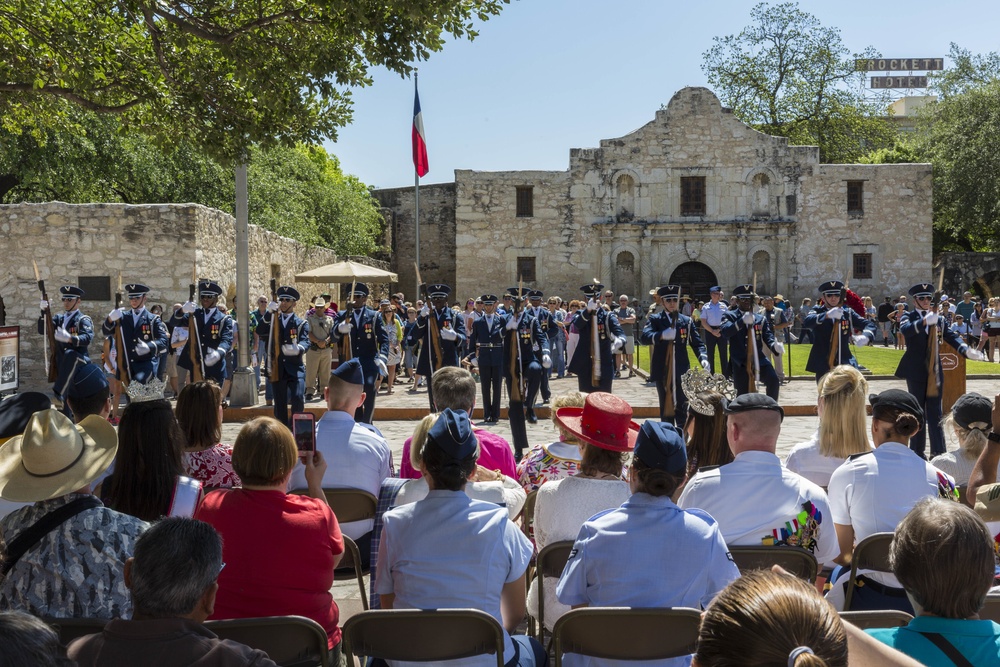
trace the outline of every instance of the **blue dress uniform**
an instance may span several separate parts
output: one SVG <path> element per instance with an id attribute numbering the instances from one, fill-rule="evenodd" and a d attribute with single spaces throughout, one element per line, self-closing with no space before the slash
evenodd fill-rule
<path id="1" fill-rule="evenodd" d="M 278 305 L 273 302 L 268 307 L 268 312 L 257 326 L 258 335 L 264 340 L 268 340 L 273 322 L 277 321 L 280 333 L 278 341 L 280 345 L 278 353 L 279 380 L 273 384 L 275 418 L 291 428 L 291 421 L 288 412 L 288 405 L 290 400 L 292 414 L 304 411 L 305 369 L 303 356 L 309 345 L 309 324 L 294 313 L 294 305 L 286 312 L 277 311 Z M 280 302 L 299 301 L 299 292 L 290 286 L 281 286 L 275 292 Z"/>
<path id="2" fill-rule="evenodd" d="M 665 311 L 650 316 L 640 335 L 640 342 L 645 345 L 653 345 L 649 378 L 655 382 L 658 396 L 661 420 L 683 428 L 687 415 L 688 401 L 682 389 L 681 376 L 691 368 L 687 352 L 688 344 L 693 349 L 701 364 L 706 370 L 710 369 L 706 348 L 692 319 L 678 312 L 675 307 L 673 312 Z M 679 285 L 666 285 L 656 292 L 662 299 L 676 305 L 679 301 Z M 669 378 L 666 373 L 667 358 L 671 358 L 672 373 Z M 670 405 L 666 402 L 668 390 L 671 395 Z M 667 334 L 671 338 L 664 339 L 664 332 L 673 332 Z"/>
<path id="3" fill-rule="evenodd" d="M 233 319 L 229 316 L 223 314 L 214 306 L 206 308 L 195 307 L 194 303 L 189 301 L 173 314 L 170 321 L 172 327 L 188 327 L 191 317 L 195 317 L 200 346 L 196 353 L 197 359 L 204 360 L 203 366 L 205 378 L 213 380 L 221 387 L 225 380 L 227 367 L 226 355 L 233 349 L 234 337 Z M 203 299 L 217 299 L 222 292 L 222 288 L 217 282 L 209 280 L 200 280 L 198 286 L 199 296 Z M 189 338 L 177 360 L 177 365 L 189 371 L 193 370 L 190 347 L 192 342 Z"/>
<path id="4" fill-rule="evenodd" d="M 348 323 L 352 326 L 349 331 L 352 357 L 360 361 L 364 377 L 365 402 L 355 411 L 355 421 L 372 424 L 376 394 L 376 383 L 380 375 L 387 375 L 386 363 L 388 359 L 389 347 L 388 334 L 383 327 L 382 319 L 377 311 L 367 306 L 359 308 L 345 308 L 337 318 L 332 334 L 334 342 L 339 344 L 347 334 L 341 330 L 343 324 Z M 356 283 L 352 297 L 369 297 L 369 289 L 365 283 Z"/>
<path id="5" fill-rule="evenodd" d="M 519 313 L 516 312 L 510 316 L 504 328 L 503 369 L 509 400 L 508 415 L 515 452 L 515 459 L 519 461 L 528 445 L 525 422 L 538 423 L 534 411 L 534 401 L 539 389 L 543 364 L 549 358 L 548 339 L 541 331 L 539 321 L 527 309 Z M 514 358 L 514 343 L 515 337 L 517 341 L 519 358 Z M 515 383 L 519 383 L 517 391 L 520 395 L 520 400 L 515 400 Z M 507 290 L 517 298 L 518 288 L 511 288 Z"/>
<path id="6" fill-rule="evenodd" d="M 412 346 L 422 342 L 415 372 L 427 378 L 428 396 L 431 411 L 436 412 L 432 388 L 432 372 L 444 366 L 459 366 L 459 350 L 466 337 L 464 316 L 456 315 L 447 304 L 447 298 L 451 292 L 451 288 L 444 284 L 432 284 L 427 287 L 428 298 L 434 302 L 433 308 L 426 304 L 418 315 L 416 326 L 411 330 L 409 342 Z M 428 320 L 433 317 L 437 324 L 438 341 L 431 340 L 431 330 Z M 441 359 L 436 350 L 439 346 Z"/>
<path id="7" fill-rule="evenodd" d="M 141 284 L 129 284 L 124 287 L 130 300 L 141 299 L 139 308 L 117 309 L 111 312 L 102 326 L 102 332 L 107 336 L 114 336 L 116 325 L 121 327 L 124 350 L 117 350 L 118 358 L 117 378 L 121 378 L 125 362 L 132 381 L 145 384 L 156 375 L 160 353 L 167 349 L 169 338 L 167 328 L 160 318 L 145 309 L 144 300 L 151 288 Z"/>
<path id="8" fill-rule="evenodd" d="M 943 384 L 943 374 L 940 363 L 937 363 L 937 397 L 928 397 L 927 392 L 930 369 L 928 365 L 930 339 L 927 325 L 924 321 L 925 311 L 918 305 L 900 318 L 900 331 L 906 341 L 906 348 L 894 375 L 906 380 L 908 392 L 914 396 L 924 411 L 925 418 L 921 429 L 909 440 L 910 449 L 925 458 L 927 435 L 929 429 L 932 456 L 945 453 L 946 445 L 941 425 L 942 409 L 941 389 Z M 975 351 L 966 344 L 961 337 L 947 326 L 942 318 L 936 327 L 940 336 L 961 354 L 968 356 Z M 912 286 L 909 291 L 915 302 L 933 296 L 933 285 L 924 283 Z"/>
<path id="9" fill-rule="evenodd" d="M 529 291 L 528 296 L 530 303 L 530 311 L 534 317 L 538 320 L 541 330 L 543 336 L 547 339 L 551 336 L 551 330 L 559 328 L 552 321 L 552 315 L 547 308 L 541 305 L 541 301 L 544 295 L 542 291 L 537 289 Z M 543 404 L 549 403 L 551 396 L 548 373 L 543 371 L 540 381 L 540 388 Z M 551 351 L 551 344 L 547 342 L 547 346 Z M 551 367 L 551 363 L 545 368 L 547 369 Z"/>
<path id="10" fill-rule="evenodd" d="M 74 370 L 78 366 L 90 362 L 88 349 L 94 335 L 94 326 L 91 318 L 78 311 L 79 299 L 85 294 L 81 288 L 72 285 L 60 286 L 61 299 L 65 305 L 71 306 L 73 310 L 51 315 L 56 335 L 56 355 L 58 373 L 53 386 L 53 392 L 57 398 L 62 399 L 65 395 Z M 38 334 L 46 335 L 44 317 L 38 320 Z M 48 309 L 52 304 L 45 304 Z"/>
<path id="11" fill-rule="evenodd" d="M 859 344 L 870 344 L 874 339 L 877 328 L 876 323 L 861 317 L 841 300 L 837 307 L 843 315 L 838 319 L 828 317 L 830 307 L 824 304 L 814 306 L 804 320 L 803 327 L 812 332 L 813 344 L 806 366 L 807 371 L 815 373 L 817 382 L 830 370 L 829 357 L 832 344 L 837 344 L 833 327 L 838 327 L 840 339 L 839 361 L 834 365 L 847 364 L 857 368 L 858 364 L 850 347 L 855 329 L 860 329 L 867 340 L 863 343 L 858 339 Z M 845 285 L 840 281 L 827 281 L 818 288 L 825 298 L 835 295 L 840 296 Z"/>
<path id="12" fill-rule="evenodd" d="M 470 336 L 470 348 L 476 355 L 480 378 L 483 402 L 484 423 L 495 423 L 499 420 L 500 408 L 503 359 L 503 343 L 507 316 L 495 313 L 491 315 L 486 313 L 475 321 Z M 485 306 L 495 305 L 499 299 L 494 295 L 487 294 L 481 297 Z"/>
<path id="13" fill-rule="evenodd" d="M 749 392 L 748 359 L 747 353 L 749 325 L 743 321 L 744 314 L 750 313 L 754 316 L 752 325 L 757 357 L 756 366 L 759 370 L 759 380 L 765 384 L 767 395 L 778 401 L 780 382 L 772 364 L 766 357 L 763 350 L 764 344 L 776 354 L 783 354 L 783 344 L 776 341 L 769 320 L 761 315 L 752 313 L 753 285 L 745 284 L 737 287 L 732 293 L 739 299 L 740 308 L 728 311 L 724 316 L 720 335 L 729 342 L 729 353 L 733 382 L 738 396 Z"/>
<path id="14" fill-rule="evenodd" d="M 611 393 L 614 373 L 614 351 L 621 348 L 625 343 L 624 333 L 615 314 L 598 306 L 593 312 L 585 308 L 578 311 L 573 321 L 580 339 L 569 365 L 569 370 L 578 376 L 579 391 L 586 393 L 599 391 Z M 593 338 L 592 324 L 596 319 L 598 352 L 600 359 L 600 376 L 594 383 L 592 354 Z M 581 289 L 591 302 L 597 299 L 605 286 L 599 283 L 581 286 Z"/>

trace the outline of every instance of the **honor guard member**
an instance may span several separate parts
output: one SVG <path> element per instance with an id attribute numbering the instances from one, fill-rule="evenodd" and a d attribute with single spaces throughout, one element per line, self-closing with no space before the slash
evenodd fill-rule
<path id="1" fill-rule="evenodd" d="M 427 378 L 428 396 L 431 412 L 436 412 L 431 379 L 434 372 L 444 366 L 459 366 L 459 350 L 466 337 L 464 317 L 455 314 L 448 305 L 448 298 L 452 289 L 446 284 L 432 284 L 427 286 L 427 294 L 432 304 L 425 304 L 418 314 L 416 326 L 411 330 L 409 344 L 414 345 L 422 342 L 417 364 L 416 373 Z"/>
<path id="2" fill-rule="evenodd" d="M 531 314 L 530 309 L 520 307 L 528 293 L 514 286 L 506 291 L 513 296 L 514 311 L 508 318 L 504 326 L 503 371 L 506 382 L 509 400 L 508 415 L 515 452 L 515 460 L 520 460 L 528 447 L 525 420 L 533 424 L 538 423 L 534 411 L 534 401 L 539 389 L 543 367 L 548 368 L 551 364 L 548 346 L 548 338 L 542 333 L 538 319 Z"/>
<path id="3" fill-rule="evenodd" d="M 127 368 L 131 381 L 146 384 L 151 378 L 155 377 L 160 353 L 167 349 L 169 338 L 166 326 L 159 317 L 149 312 L 145 307 L 147 296 L 150 290 L 148 286 L 140 284 L 128 284 L 124 286 L 129 302 L 129 308 L 115 309 L 111 311 L 102 326 L 102 332 L 109 337 L 115 335 L 115 328 L 120 326 L 125 350 L 117 350 L 118 358 L 117 378 L 122 379 L 123 367 L 127 361 Z"/>
<path id="4" fill-rule="evenodd" d="M 193 363 L 190 347 L 193 341 L 189 338 L 177 360 L 177 365 L 191 372 L 195 364 L 201 364 L 205 378 L 214 380 L 221 388 L 226 378 L 226 355 L 233 347 L 234 338 L 233 321 L 231 317 L 220 312 L 217 307 L 219 296 L 223 290 L 216 281 L 202 279 L 198 284 L 200 307 L 191 301 L 184 303 L 180 309 L 174 312 L 170 322 L 171 327 L 190 327 L 190 318 L 195 317 L 200 346 L 195 351 L 196 355 Z"/>
<path id="5" fill-rule="evenodd" d="M 581 290 L 588 298 L 586 307 L 578 311 L 573 321 L 580 338 L 569 365 L 569 370 L 578 376 L 579 390 L 584 393 L 599 391 L 611 393 L 614 373 L 614 354 L 624 346 L 625 340 L 624 333 L 614 313 L 603 309 L 598 302 L 604 287 L 600 282 L 582 286 Z"/>
<path id="6" fill-rule="evenodd" d="M 542 300 L 544 295 L 541 290 L 534 289 L 528 292 L 528 296 L 530 307 L 530 313 L 538 320 L 543 335 L 547 340 L 550 334 L 550 329 L 557 327 L 552 321 L 552 315 L 546 307 L 542 305 Z M 540 382 L 540 391 L 542 398 L 542 403 L 547 405 L 550 401 L 551 395 L 549 384 L 548 373 L 543 373 Z M 547 342 L 545 347 L 550 347 Z"/>
<path id="7" fill-rule="evenodd" d="M 680 285 L 666 285 L 657 292 L 664 306 L 664 311 L 650 316 L 641 333 L 640 340 L 643 345 L 653 345 L 649 378 L 655 382 L 658 396 L 661 421 L 671 423 L 683 428 L 686 421 L 688 402 L 681 385 L 681 377 L 691 367 L 686 347 L 691 346 L 705 371 L 710 370 L 706 349 L 691 318 L 678 312 Z"/>
<path id="8" fill-rule="evenodd" d="M 821 302 L 810 311 L 804 320 L 803 327 L 812 331 L 813 343 L 805 370 L 815 373 L 817 383 L 835 365 L 848 364 L 857 369 L 858 365 L 849 345 L 852 341 L 859 346 L 865 346 L 873 341 L 877 328 L 876 323 L 865 319 L 845 304 L 846 287 L 842 281 L 831 280 L 820 285 Z M 861 334 L 853 335 L 855 329 L 863 330 Z"/>
<path id="9" fill-rule="evenodd" d="M 906 348 L 895 372 L 895 376 L 906 380 L 908 392 L 914 396 L 924 412 L 925 417 L 918 432 L 910 438 L 909 447 L 921 457 L 925 456 L 927 433 L 929 429 L 932 457 L 946 452 L 946 445 L 941 424 L 943 373 L 940 361 L 940 342 L 941 338 L 961 354 L 972 360 L 983 360 L 985 355 L 966 344 L 939 316 L 933 300 L 934 287 L 927 282 L 910 287 L 909 294 L 913 297 L 915 308 L 900 317 L 899 329 L 906 342 Z M 935 356 L 930 349 L 932 344 L 931 333 L 938 337 L 938 352 Z M 934 380 L 933 388 L 930 383 L 933 376 Z"/>
<path id="10" fill-rule="evenodd" d="M 366 305 L 370 290 L 365 283 L 356 283 L 352 296 L 352 307 L 343 310 L 337 320 L 333 335 L 335 342 L 340 343 L 346 336 L 350 335 L 351 357 L 360 360 L 364 377 L 365 402 L 355 410 L 355 421 L 372 424 L 376 394 L 376 383 L 380 376 L 388 377 L 387 363 L 389 349 L 388 334 L 382 326 L 382 319 L 378 312 Z M 330 378 L 327 374 L 323 383 Z"/>
<path id="11" fill-rule="evenodd" d="M 470 335 L 471 347 L 475 353 L 480 377 L 483 405 L 484 423 L 497 423 L 500 415 L 501 386 L 503 375 L 503 346 L 505 327 L 508 317 L 496 313 L 498 299 L 497 295 L 487 294 L 481 297 L 484 305 L 484 315 L 475 321 Z"/>
<path id="12" fill-rule="evenodd" d="M 274 414 L 276 418 L 290 428 L 291 423 L 288 411 L 290 401 L 292 414 L 304 411 L 305 368 L 303 356 L 309 345 L 309 324 L 293 312 L 300 297 L 299 291 L 289 286 L 281 286 L 276 290 L 277 302 L 271 301 L 267 307 L 268 313 L 258 325 L 257 332 L 261 339 L 266 341 L 271 334 L 271 325 L 276 321 L 279 328 L 278 349 L 275 351 L 279 373 L 279 380 L 272 383 L 274 398 Z"/>
<path id="13" fill-rule="evenodd" d="M 752 285 L 744 284 L 735 288 L 733 294 L 737 299 L 737 308 L 726 312 L 721 328 L 722 337 L 729 343 L 729 354 L 733 383 L 738 395 L 749 393 L 751 375 L 755 382 L 764 381 L 767 395 L 777 401 L 779 394 L 780 382 L 771 363 L 766 357 L 763 349 L 765 345 L 778 355 L 784 354 L 783 343 L 776 341 L 768 320 L 762 315 L 753 313 L 754 291 Z M 748 351 L 755 354 L 755 362 L 749 366 L 747 361 L 754 358 L 748 355 Z M 748 350 L 748 344 L 753 347 Z"/>
<path id="14" fill-rule="evenodd" d="M 53 393 L 58 400 L 64 400 L 73 370 L 79 364 L 85 364 L 90 362 L 88 347 L 94 336 L 93 320 L 80 312 L 79 305 L 85 291 L 73 284 L 60 287 L 63 312 L 52 315 L 56 345 L 57 376 L 53 386 Z M 44 316 L 38 320 L 38 333 L 45 335 L 45 320 Z M 48 301 L 42 300 L 39 305 L 43 312 L 51 307 Z"/>

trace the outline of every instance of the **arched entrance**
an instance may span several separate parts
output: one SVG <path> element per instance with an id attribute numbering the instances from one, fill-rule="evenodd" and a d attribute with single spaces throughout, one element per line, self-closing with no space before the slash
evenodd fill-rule
<path id="1" fill-rule="evenodd" d="M 708 266 L 702 263 L 693 261 L 681 264 L 670 274 L 669 284 L 680 284 L 682 294 L 690 294 L 694 300 L 709 301 L 709 289 L 718 284 L 716 275 Z"/>

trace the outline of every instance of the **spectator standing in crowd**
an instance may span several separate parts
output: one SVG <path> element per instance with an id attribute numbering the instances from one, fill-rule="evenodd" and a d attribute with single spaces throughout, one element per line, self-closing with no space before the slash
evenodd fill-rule
<path id="1" fill-rule="evenodd" d="M 981 351 L 981 340 L 984 334 L 982 319 L 983 313 L 983 307 L 982 302 L 977 300 L 974 304 L 974 308 L 972 313 L 967 321 L 970 327 L 970 345 Z"/>
<path id="2" fill-rule="evenodd" d="M 139 538 L 135 546 L 135 555 L 124 563 L 124 579 L 130 593 L 134 611 L 131 619 L 113 619 L 102 632 L 77 638 L 70 645 L 68 654 L 81 667 L 113 667 L 142 664 L 148 667 L 214 667 L 219 666 L 276 667 L 265 653 L 230 640 L 221 640 L 202 624 L 213 613 L 218 587 L 217 579 L 224 567 L 222 543 L 215 529 L 204 522 L 181 518 L 168 518 L 155 524 Z"/>
<path id="3" fill-rule="evenodd" d="M 866 320 L 876 322 L 877 327 L 877 310 L 870 296 L 865 296 L 862 300 L 865 314 L 864 316 Z"/>
<path id="4" fill-rule="evenodd" d="M 394 475 L 391 452 L 384 438 L 354 420 L 355 411 L 364 401 L 364 375 L 360 361 L 355 358 L 339 365 L 329 378 L 323 395 L 328 408 L 316 425 L 316 447 L 326 461 L 337 462 L 327 468 L 320 481 L 323 489 L 342 488 L 363 490 L 378 498 L 381 481 Z M 341 532 L 355 541 L 361 552 L 363 563 L 367 568 L 373 519 L 339 524 Z M 293 470 L 289 484 L 289 490 L 308 489 L 307 466 L 300 461 Z"/>
<path id="5" fill-rule="evenodd" d="M 314 303 L 314 307 L 305 319 L 309 325 L 309 346 L 305 356 L 306 375 L 305 394 L 305 401 L 312 401 L 315 395 L 322 392 L 330 373 L 332 356 L 331 345 L 334 320 L 326 314 L 326 300 L 322 297 L 318 297 Z"/>
<path id="6" fill-rule="evenodd" d="M 635 327 L 637 319 L 635 309 L 629 306 L 629 295 L 622 294 L 618 299 L 619 307 L 615 312 L 625 337 L 625 342 L 621 352 L 616 355 L 616 378 L 621 378 L 621 371 L 628 369 L 629 373 L 627 377 L 631 378 L 634 373 Z"/>
<path id="7" fill-rule="evenodd" d="M 553 423 L 559 435 L 559 439 L 552 443 L 535 445 L 517 464 L 518 479 L 526 492 L 535 491 L 544 483 L 572 476 L 578 474 L 581 458 L 581 443 L 572 432 L 561 426 L 556 418 L 557 412 L 561 407 L 574 407 L 583 408 L 585 399 L 578 391 L 556 397 L 552 402 L 551 415 Z"/>
<path id="8" fill-rule="evenodd" d="M 973 296 L 970 291 L 965 291 L 963 294 L 962 301 L 955 304 L 955 315 L 962 315 L 967 322 L 971 321 L 971 316 L 975 309 L 975 303 L 972 298 Z"/>
<path id="9" fill-rule="evenodd" d="M 110 466 L 117 449 L 117 432 L 104 418 L 93 414 L 75 425 L 60 412 L 50 409 L 32 414 L 22 435 L 15 436 L 0 446 L 0 498 L 8 501 L 33 503 L 6 516 L 0 523 L 0 537 L 6 545 L 3 569 L 7 574 L 0 581 L 0 608 L 21 610 L 43 617 L 122 618 L 132 612 L 122 572 L 124 561 L 132 555 L 136 539 L 149 525 L 143 521 L 107 508 L 90 492 L 90 485 Z M 47 515 L 58 510 L 62 522 L 55 525 L 33 544 L 18 543 L 17 538 Z"/>
<path id="10" fill-rule="evenodd" d="M 169 337 L 168 349 L 166 357 L 166 378 L 173 397 L 176 398 L 186 382 L 187 371 L 177 366 L 178 358 L 186 343 L 188 336 L 187 327 L 177 327 L 168 322 L 167 325 Z M 179 302 L 172 305 L 172 312 L 176 312 L 183 306 Z"/>
<path id="11" fill-rule="evenodd" d="M 413 332 L 416 327 L 417 321 L 417 310 L 412 307 L 407 307 L 405 323 L 403 325 L 403 332 L 404 358 L 403 365 L 409 382 L 413 385 L 409 391 L 414 394 L 421 383 L 421 376 L 416 374 L 416 366 L 420 345 L 419 339 L 414 340 Z"/>
<path id="12" fill-rule="evenodd" d="M 891 323 L 891 330 L 895 342 L 894 345 L 895 349 L 901 349 L 905 350 L 905 339 L 900 332 L 900 326 L 902 319 L 906 316 L 905 304 L 901 303 L 897 303 L 894 308 L 893 312 L 888 315 Z"/>
<path id="13" fill-rule="evenodd" d="M 876 314 L 876 320 L 878 328 L 878 334 L 882 339 L 884 347 L 888 347 L 890 338 L 894 338 L 891 331 L 891 323 L 889 316 L 894 309 L 889 297 L 884 297 L 884 301 L 877 307 Z"/>
<path id="14" fill-rule="evenodd" d="M 232 445 L 220 443 L 223 420 L 222 395 L 219 387 L 212 381 L 200 381 L 185 386 L 178 398 L 175 413 L 177 421 L 185 437 L 182 459 L 184 474 L 198 480 L 208 489 L 239 487 L 241 483 L 232 466 Z"/>
<path id="15" fill-rule="evenodd" d="M 952 430 L 959 443 L 959 449 L 938 455 L 930 461 L 933 466 L 951 476 L 959 487 L 966 487 L 969 483 L 974 465 L 987 445 L 989 435 L 993 432 L 991 420 L 992 404 L 988 399 L 975 392 L 965 394 L 957 399 L 948 415 L 943 419 L 942 426 L 946 431 Z"/>
<path id="16" fill-rule="evenodd" d="M 962 315 L 956 313 L 953 318 L 953 322 L 950 327 L 951 329 L 962 341 L 971 346 L 970 333 L 970 329 L 968 324 Z"/>
<path id="17" fill-rule="evenodd" d="M 994 360 L 994 353 L 995 349 L 1000 343 L 1000 299 L 994 297 L 989 300 L 988 307 L 984 310 L 982 318 L 983 326 L 983 335 L 979 345 L 980 352 L 985 349 L 988 360 L 992 363 Z"/>
<path id="18" fill-rule="evenodd" d="M 775 335 L 776 340 L 787 341 L 788 330 L 792 323 L 783 309 L 775 307 L 775 299 L 770 296 L 763 296 L 761 299 L 763 307 L 761 314 L 768 320 Z M 775 353 L 771 348 L 765 347 L 765 355 L 774 367 L 781 384 L 785 384 L 785 373 L 782 361 L 783 355 Z"/>
<path id="19" fill-rule="evenodd" d="M 387 364 L 388 375 L 384 378 L 384 382 L 387 386 L 387 394 L 393 394 L 397 376 L 397 368 L 402 360 L 402 348 L 403 332 L 402 323 L 396 315 L 388 300 L 381 300 L 380 305 L 380 314 L 382 327 L 386 334 L 388 341 L 388 353 Z"/>
<path id="20" fill-rule="evenodd" d="M 253 366 L 256 380 L 256 385 L 259 391 L 261 383 L 261 367 L 266 366 L 267 344 L 267 339 L 258 335 L 257 328 L 264 320 L 267 310 L 268 300 L 264 295 L 260 295 L 257 300 L 257 308 L 251 312 L 249 320 L 252 349 L 251 361 Z M 269 378 L 265 378 L 265 395 L 266 405 L 272 405 L 273 397 Z"/>
<path id="21" fill-rule="evenodd" d="M 550 326 L 548 332 L 550 354 L 554 365 L 545 371 L 550 378 L 553 371 L 555 371 L 558 379 L 565 377 L 566 365 L 566 358 L 565 354 L 567 334 L 566 313 L 559 306 L 561 300 L 557 297 L 549 297 L 547 304 L 550 315 Z"/>
<path id="22" fill-rule="evenodd" d="M 794 320 L 798 323 L 799 329 L 799 342 L 804 344 L 813 341 L 812 331 L 805 327 L 805 320 L 812 308 L 812 300 L 809 297 L 803 298 Z"/>
<path id="23" fill-rule="evenodd" d="M 728 342 L 721 334 L 721 328 L 723 324 L 723 317 L 727 310 L 727 306 L 722 299 L 723 294 L 720 286 L 712 286 L 710 290 L 710 302 L 703 306 L 700 313 L 701 325 L 705 331 L 705 342 L 711 373 L 716 374 L 715 350 L 718 349 L 720 366 L 718 372 L 728 377 L 732 377 L 729 367 L 728 358 Z"/>

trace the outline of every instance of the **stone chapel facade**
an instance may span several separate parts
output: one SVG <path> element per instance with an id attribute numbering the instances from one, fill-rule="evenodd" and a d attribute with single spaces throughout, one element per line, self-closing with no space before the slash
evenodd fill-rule
<path id="1" fill-rule="evenodd" d="M 720 284 L 728 295 L 736 284 L 757 282 L 757 293 L 780 293 L 793 301 L 816 296 L 818 284 L 830 278 L 844 279 L 860 295 L 899 296 L 913 283 L 932 279 L 932 170 L 929 164 L 856 165 L 819 163 L 818 147 L 788 145 L 787 139 L 761 134 L 740 121 L 706 88 L 684 88 L 649 123 L 624 137 L 602 140 L 598 148 L 571 149 L 568 170 L 488 172 L 456 169 L 454 183 L 421 187 L 421 272 L 425 281 L 452 283 L 455 300 L 504 289 L 523 277 L 525 285 L 568 298 L 578 297 L 580 286 L 596 278 L 615 291 L 648 302 L 649 289 L 675 282 L 696 299 L 707 299 L 710 285 Z M 399 188 L 375 192 L 394 222 L 394 264 L 408 299 L 413 295 L 413 189 Z"/>

